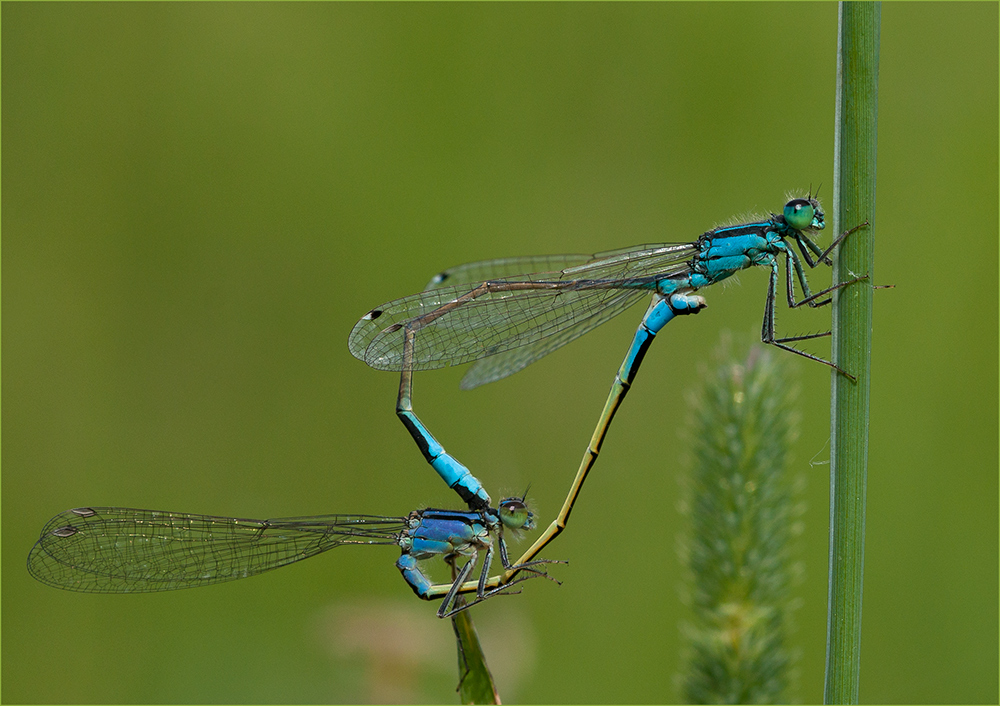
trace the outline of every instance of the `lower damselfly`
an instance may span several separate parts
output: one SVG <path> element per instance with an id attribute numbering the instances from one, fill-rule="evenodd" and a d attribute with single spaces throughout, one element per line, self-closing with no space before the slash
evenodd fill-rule
<path id="1" fill-rule="evenodd" d="M 417 510 L 404 517 L 335 514 L 260 520 L 114 507 L 82 507 L 63 512 L 48 522 L 28 556 L 28 569 L 32 576 L 50 586 L 86 593 L 144 593 L 197 587 L 245 578 L 291 564 L 341 546 L 396 545 L 402 552 L 395 565 L 416 595 L 425 600 L 443 599 L 437 614 L 444 619 L 507 590 L 511 584 L 486 587 L 497 544 L 502 564 L 507 571 L 526 571 L 524 578 L 549 577 L 539 566 L 550 562 L 541 559 L 513 566 L 509 561 L 504 533 L 535 529 L 534 517 L 521 498 L 506 498 L 496 507 L 479 511 Z M 457 576 L 451 584 L 436 585 L 423 573 L 418 562 L 442 556 Z M 481 552 L 483 557 L 479 581 L 467 583 Z M 475 600 L 455 603 L 460 593 L 476 593 Z"/>

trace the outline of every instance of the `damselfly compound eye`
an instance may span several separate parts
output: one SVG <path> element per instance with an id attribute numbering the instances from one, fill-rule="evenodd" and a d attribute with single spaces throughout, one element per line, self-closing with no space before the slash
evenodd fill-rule
<path id="1" fill-rule="evenodd" d="M 806 199 L 793 199 L 785 205 L 783 214 L 786 222 L 789 226 L 798 230 L 805 229 L 812 226 L 816 210 L 811 201 Z"/>
<path id="2" fill-rule="evenodd" d="M 508 498 L 501 501 L 498 508 L 501 520 L 505 527 L 512 529 L 521 529 L 530 530 L 534 528 L 534 518 L 524 502 L 519 498 Z"/>

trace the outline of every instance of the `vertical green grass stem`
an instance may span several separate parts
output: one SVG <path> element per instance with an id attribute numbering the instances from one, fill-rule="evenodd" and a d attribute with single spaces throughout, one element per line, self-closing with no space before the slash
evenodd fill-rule
<path id="1" fill-rule="evenodd" d="M 839 282 L 866 273 L 870 279 L 836 292 L 833 304 L 833 361 L 857 377 L 856 383 L 835 372 L 832 385 L 831 492 L 828 623 L 824 702 L 828 704 L 858 704 L 861 630 L 872 323 L 873 240 L 875 232 L 875 198 L 877 99 L 880 20 L 880 3 L 841 2 L 839 14 L 833 227 L 838 233 L 867 220 L 868 225 L 849 236 L 840 247 L 834 266 L 834 279 Z"/>

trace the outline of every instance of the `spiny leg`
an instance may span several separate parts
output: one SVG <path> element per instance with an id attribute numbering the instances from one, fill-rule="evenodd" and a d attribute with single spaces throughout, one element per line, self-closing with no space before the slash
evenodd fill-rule
<path id="1" fill-rule="evenodd" d="M 816 293 L 812 293 L 798 257 L 792 249 L 786 247 L 784 250 L 786 257 L 786 296 L 789 307 L 794 308 L 804 305 L 816 308 L 830 304 L 832 298 L 816 301 L 821 297 L 848 285 L 867 278 L 867 276 L 858 277 L 832 286 Z M 793 271 L 798 280 L 803 293 L 803 300 L 795 301 Z M 768 264 L 773 268 L 777 267 L 776 260 L 772 258 Z"/>
<path id="2" fill-rule="evenodd" d="M 544 572 L 530 567 L 548 563 L 567 563 L 562 561 L 542 559 L 508 567 L 511 571 L 525 571 L 526 575 L 501 583 L 497 577 L 489 579 L 488 574 L 491 563 L 492 545 L 487 551 L 487 555 L 484 559 L 484 565 L 478 581 L 474 583 L 476 598 L 470 601 L 458 600 L 460 595 L 469 591 L 470 585 L 466 582 L 476 559 L 475 554 L 457 575 L 437 612 L 438 617 L 447 618 L 478 604 L 492 597 L 500 595 L 517 595 L 521 590 L 510 590 L 515 585 L 534 578 L 544 577 L 561 585 L 558 580 Z M 445 558 L 452 567 L 454 576 L 454 556 Z"/>
<path id="3" fill-rule="evenodd" d="M 568 564 L 567 561 L 561 560 L 539 559 L 516 564 L 511 564 L 509 560 L 507 546 L 501 531 L 498 536 L 499 551 L 503 567 L 507 571 L 526 571 L 549 579 L 561 585 L 561 582 L 550 576 L 543 570 L 538 569 L 534 567 L 546 564 L 558 563 L 561 564 Z M 484 570 L 483 577 L 487 576 L 488 572 Z"/>
<path id="4" fill-rule="evenodd" d="M 445 618 L 450 616 L 465 609 L 471 605 L 467 603 L 452 610 L 448 610 L 456 600 L 460 588 L 465 582 L 472 570 L 477 558 L 478 552 L 473 550 L 469 560 L 457 574 L 448 592 L 445 596 L 437 612 L 438 618 Z M 447 555 L 444 560 L 452 567 L 453 576 L 455 573 L 455 563 L 456 555 Z"/>
<path id="5" fill-rule="evenodd" d="M 834 239 L 828 248 L 820 256 L 820 260 L 825 260 L 828 255 L 849 235 L 870 224 L 867 220 L 847 230 Z"/>
<path id="6" fill-rule="evenodd" d="M 836 238 L 832 242 L 825 251 L 821 251 L 818 245 L 807 236 L 803 234 L 795 239 L 806 261 L 810 268 L 816 268 L 821 262 L 831 267 L 833 262 L 829 260 L 828 256 L 833 250 L 838 245 L 849 235 L 870 224 L 867 220 L 858 225 L 842 233 Z M 804 247 L 804 243 L 818 258 L 814 262 Z"/>
<path id="7" fill-rule="evenodd" d="M 778 339 L 775 335 L 775 291 L 777 286 L 778 270 L 777 260 L 772 260 L 771 265 L 771 273 L 770 277 L 761 336 L 762 342 L 829 366 L 856 383 L 856 378 L 831 362 L 788 345 L 785 342 L 828 336 L 830 332 Z M 867 276 L 838 284 L 795 303 L 792 299 L 791 283 L 789 277 L 789 305 L 793 308 L 804 304 L 813 299 L 865 278 Z"/>
<path id="8" fill-rule="evenodd" d="M 483 602 L 495 596 L 519 595 L 522 589 L 512 590 L 512 587 L 525 581 L 540 577 L 548 578 L 559 583 L 556 579 L 541 572 L 535 572 L 514 578 L 508 581 L 500 583 L 498 577 L 494 577 L 489 583 L 499 583 L 496 587 L 485 591 L 482 596 L 477 595 L 476 599 L 463 601 L 461 605 L 457 605 L 452 609 L 446 612 L 438 611 L 438 617 L 447 618 Z"/>
<path id="9" fill-rule="evenodd" d="M 821 297 L 854 283 L 868 279 L 866 274 L 834 285 L 815 293 L 811 292 L 794 252 L 786 250 L 786 293 L 788 306 L 793 309 L 805 305 L 816 308 L 831 304 L 832 298 L 816 301 Z M 793 266 L 799 277 L 800 285 L 803 290 L 804 298 L 797 301 L 795 299 L 793 273 Z M 771 268 L 777 268 L 776 261 L 771 261 Z"/>
<path id="10" fill-rule="evenodd" d="M 792 249 L 783 244 L 780 249 L 784 250 L 786 257 L 787 298 L 790 307 L 795 308 L 803 304 L 807 304 L 812 308 L 820 307 L 831 303 L 830 298 L 817 302 L 818 298 L 852 282 L 841 283 L 815 294 L 811 293 L 805 273 L 798 257 Z M 815 268 L 821 262 L 832 267 L 832 261 L 826 256 L 849 235 L 867 225 L 866 221 L 846 231 L 836 238 L 826 250 L 821 252 L 818 246 L 807 236 L 801 233 L 795 239 L 799 249 L 810 268 Z M 804 300 L 795 304 L 792 268 L 802 289 Z M 819 257 L 815 262 L 809 254 L 810 250 Z M 775 266 L 773 260 L 770 265 Z"/>

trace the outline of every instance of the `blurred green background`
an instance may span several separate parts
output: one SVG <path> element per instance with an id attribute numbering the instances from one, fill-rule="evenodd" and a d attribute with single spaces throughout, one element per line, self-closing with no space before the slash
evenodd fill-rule
<path id="1" fill-rule="evenodd" d="M 347 352 L 347 335 L 358 318 L 376 304 L 417 291 L 443 266 L 504 255 L 599 251 L 647 242 L 686 241 L 735 214 L 780 209 L 787 192 L 818 186 L 831 205 L 837 5 L 833 4 L 4 4 L 2 8 L 3 446 L 2 700 L 6 703 L 456 701 L 452 627 L 409 593 L 393 566 L 395 549 L 345 549 L 259 578 L 199 590 L 136 596 L 78 595 L 44 587 L 26 574 L 24 559 L 44 522 L 67 507 L 106 504 L 253 517 L 339 512 L 403 514 L 419 506 L 457 506 L 456 499 L 428 467 L 393 413 L 398 376 L 369 369 Z M 998 12 L 996 3 L 888 4 L 883 5 L 875 281 L 897 287 L 876 293 L 861 698 L 864 702 L 997 702 Z M 767 274 L 761 269 L 708 293 L 709 312 L 671 325 L 652 350 L 565 533 L 546 554 L 572 563 L 552 570 L 565 584 L 529 583 L 521 596 L 490 601 L 474 613 L 506 702 L 657 702 L 674 700 L 680 667 L 677 491 L 683 458 L 684 395 L 725 329 L 744 341 L 759 337 Z M 636 309 L 510 379 L 465 394 L 459 368 L 416 376 L 415 408 L 446 447 L 475 471 L 495 498 L 528 486 L 545 523 L 560 505 L 641 311 Z M 804 428 L 794 451 L 796 471 L 807 477 L 803 581 L 797 588 L 798 699 L 821 699 L 825 642 L 830 374 L 805 360 L 797 365 Z M 823 331 L 829 314 L 780 309 L 779 332 Z"/>

